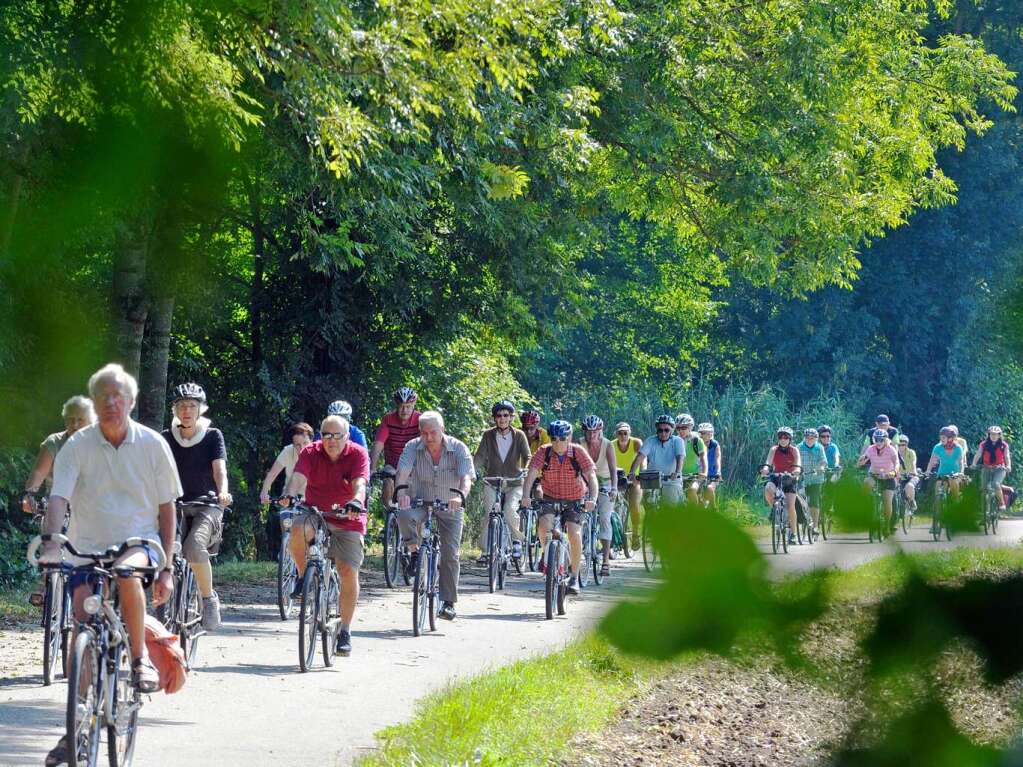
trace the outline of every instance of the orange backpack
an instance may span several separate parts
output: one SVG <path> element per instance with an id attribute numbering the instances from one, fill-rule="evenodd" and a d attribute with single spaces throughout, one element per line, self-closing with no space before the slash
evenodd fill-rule
<path id="1" fill-rule="evenodd" d="M 158 671 L 160 679 L 160 689 L 169 694 L 173 694 L 183 687 L 187 678 L 187 664 L 177 635 L 171 634 L 155 616 L 147 615 L 145 619 L 145 639 L 148 653 L 151 661 Z"/>

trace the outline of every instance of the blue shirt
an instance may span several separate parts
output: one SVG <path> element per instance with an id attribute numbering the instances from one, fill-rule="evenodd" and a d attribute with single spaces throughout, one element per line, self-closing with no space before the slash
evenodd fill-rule
<path id="1" fill-rule="evenodd" d="M 938 457 L 938 465 L 937 472 L 938 476 L 945 476 L 957 473 L 961 470 L 961 463 L 963 456 L 963 451 L 961 446 L 957 442 L 951 453 L 948 453 L 942 443 L 938 443 L 932 450 L 932 455 Z"/>
<path id="2" fill-rule="evenodd" d="M 367 447 L 367 441 L 364 432 L 358 427 L 353 424 L 350 424 L 349 431 L 349 437 L 350 441 L 363 447 Z"/>
<path id="3" fill-rule="evenodd" d="M 673 434 L 667 441 L 663 442 L 654 434 L 646 440 L 640 449 L 640 453 L 647 457 L 647 470 L 656 470 L 663 474 L 673 474 L 676 469 L 676 459 L 685 457 L 685 446 L 681 438 Z"/>
<path id="4" fill-rule="evenodd" d="M 833 469 L 837 468 L 840 455 L 840 450 L 833 442 L 824 448 L 826 458 L 829 468 Z"/>
<path id="5" fill-rule="evenodd" d="M 719 442 L 712 438 L 707 445 L 708 477 L 716 477 L 720 476 L 720 470 L 718 464 L 718 456 Z"/>
<path id="6" fill-rule="evenodd" d="M 806 444 L 805 440 L 800 442 L 798 446 L 800 453 L 804 481 L 804 485 L 813 485 L 822 484 L 825 479 L 822 469 L 822 465 L 827 463 L 826 452 L 822 445 L 818 442 L 811 447 Z"/>

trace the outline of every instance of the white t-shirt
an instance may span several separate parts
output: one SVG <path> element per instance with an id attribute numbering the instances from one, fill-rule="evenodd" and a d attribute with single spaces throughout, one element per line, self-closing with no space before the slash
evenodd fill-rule
<path id="1" fill-rule="evenodd" d="M 83 428 L 72 436 L 55 458 L 52 494 L 68 500 L 72 506 L 68 537 L 75 548 L 84 552 L 101 551 L 124 542 L 127 538 L 138 536 L 160 541 L 158 505 L 176 500 L 183 492 L 173 456 L 167 443 L 159 433 L 129 419 L 128 434 L 117 449 L 105 439 L 98 424 Z"/>
<path id="2" fill-rule="evenodd" d="M 495 433 L 497 447 L 500 460 L 504 463 L 512 446 L 514 437 L 514 431 L 510 428 L 506 435 L 502 435 L 499 431 Z"/>
<path id="3" fill-rule="evenodd" d="M 300 451 L 294 444 L 289 444 L 284 447 L 276 458 L 276 462 L 280 463 L 284 466 L 285 476 L 285 487 L 292 476 L 294 468 L 297 463 Z"/>

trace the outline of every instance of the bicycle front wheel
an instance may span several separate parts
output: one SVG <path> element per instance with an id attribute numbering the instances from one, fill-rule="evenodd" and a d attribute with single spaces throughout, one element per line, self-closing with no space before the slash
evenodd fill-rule
<path id="1" fill-rule="evenodd" d="M 62 613 L 64 601 L 64 580 L 61 574 L 55 571 L 46 572 L 43 611 L 44 640 L 43 657 L 43 684 L 48 687 L 52 682 L 55 675 L 57 658 L 61 657 L 62 633 Z"/>
<path id="2" fill-rule="evenodd" d="M 197 655 L 199 638 L 203 632 L 201 624 L 202 618 L 202 604 L 194 572 L 186 562 L 184 574 L 181 607 L 182 613 L 180 617 L 181 645 L 189 669 L 194 668 Z"/>
<path id="3" fill-rule="evenodd" d="M 581 533 L 582 547 L 580 562 L 579 573 L 573 573 L 577 578 L 577 583 L 580 589 L 586 588 L 588 578 L 588 571 L 592 557 L 592 553 L 591 518 L 589 514 L 585 514 L 583 520 Z"/>
<path id="4" fill-rule="evenodd" d="M 338 573 L 332 565 L 327 566 L 326 590 L 321 592 L 321 603 L 320 607 L 321 619 L 321 633 L 322 653 L 325 665 L 329 668 L 332 664 L 335 652 L 337 634 L 338 630 L 340 584 Z"/>
<path id="5" fill-rule="evenodd" d="M 488 587 L 490 593 L 494 593 L 498 587 L 498 573 L 500 565 L 500 524 L 497 518 L 491 516 L 489 520 L 487 536 L 488 574 Z"/>
<path id="6" fill-rule="evenodd" d="M 401 542 L 400 533 L 397 522 L 397 515 L 393 512 L 387 512 L 383 536 L 384 560 L 384 572 L 386 585 L 390 588 L 397 587 L 401 568 Z"/>
<path id="7" fill-rule="evenodd" d="M 418 637 L 422 634 L 425 623 L 426 615 L 429 608 L 430 596 L 429 592 L 430 588 L 428 565 L 429 553 L 427 547 L 420 547 L 418 554 L 418 561 L 413 580 L 413 600 L 412 604 L 413 622 L 413 635 Z"/>
<path id="8" fill-rule="evenodd" d="M 632 555 L 630 539 L 631 531 L 630 527 L 631 523 L 631 517 L 627 502 L 619 504 L 617 512 L 621 521 L 622 535 L 622 548 L 623 556 L 628 560 Z"/>
<path id="9" fill-rule="evenodd" d="M 299 660 L 301 672 L 307 672 L 312 666 L 315 658 L 318 624 L 320 613 L 320 583 L 321 575 L 319 567 L 311 564 L 307 564 L 299 613 Z"/>
<path id="10" fill-rule="evenodd" d="M 283 533 L 277 567 L 277 599 L 281 621 L 287 621 L 295 613 L 295 602 L 292 596 L 297 580 L 297 568 L 290 550 L 290 531 Z"/>
<path id="11" fill-rule="evenodd" d="M 439 591 L 439 578 L 440 544 L 439 540 L 435 537 L 430 550 L 430 569 L 431 575 L 429 583 L 428 598 L 428 607 L 429 627 L 431 631 L 436 631 L 436 620 L 440 608 Z"/>
<path id="12" fill-rule="evenodd" d="M 91 629 L 83 628 L 78 634 L 71 657 L 68 680 L 66 719 L 66 734 L 69 756 L 68 767 L 93 767 L 97 764 L 103 716 L 102 683 L 101 675 L 103 666 L 96 638 Z"/>
<path id="13" fill-rule="evenodd" d="M 110 702 L 111 716 L 107 723 L 107 734 L 108 756 L 110 767 L 130 767 L 133 759 L 141 697 L 132 681 L 130 654 L 123 641 L 113 650 L 115 657 L 114 668 L 116 672 L 107 678 L 107 698 Z"/>

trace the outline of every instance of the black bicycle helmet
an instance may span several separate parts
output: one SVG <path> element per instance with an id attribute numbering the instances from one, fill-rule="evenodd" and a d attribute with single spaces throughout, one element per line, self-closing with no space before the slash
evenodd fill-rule
<path id="1" fill-rule="evenodd" d="M 514 416 L 515 408 L 512 402 L 506 399 L 504 399 L 494 403 L 491 411 L 492 417 L 497 415 L 499 411 L 505 410 Z"/>
<path id="2" fill-rule="evenodd" d="M 669 425 L 674 427 L 675 421 L 670 415 L 666 414 L 661 414 L 655 421 L 655 426 L 664 425 Z"/>
<path id="3" fill-rule="evenodd" d="M 551 422 L 548 426 L 548 433 L 551 438 L 562 438 L 571 437 L 573 430 L 572 424 L 564 420 L 559 419 Z"/>
<path id="4" fill-rule="evenodd" d="M 174 388 L 171 399 L 172 404 L 182 400 L 195 400 L 204 406 L 207 402 L 206 393 L 201 385 L 193 382 L 189 382 L 181 384 Z"/>
<path id="5" fill-rule="evenodd" d="M 819 435 L 828 434 L 832 434 L 832 429 L 829 425 L 823 424 L 817 429 Z"/>
<path id="6" fill-rule="evenodd" d="M 394 399 L 396 404 L 400 404 L 410 402 L 416 402 L 418 396 L 415 390 L 410 387 L 400 387 L 394 394 Z"/>

